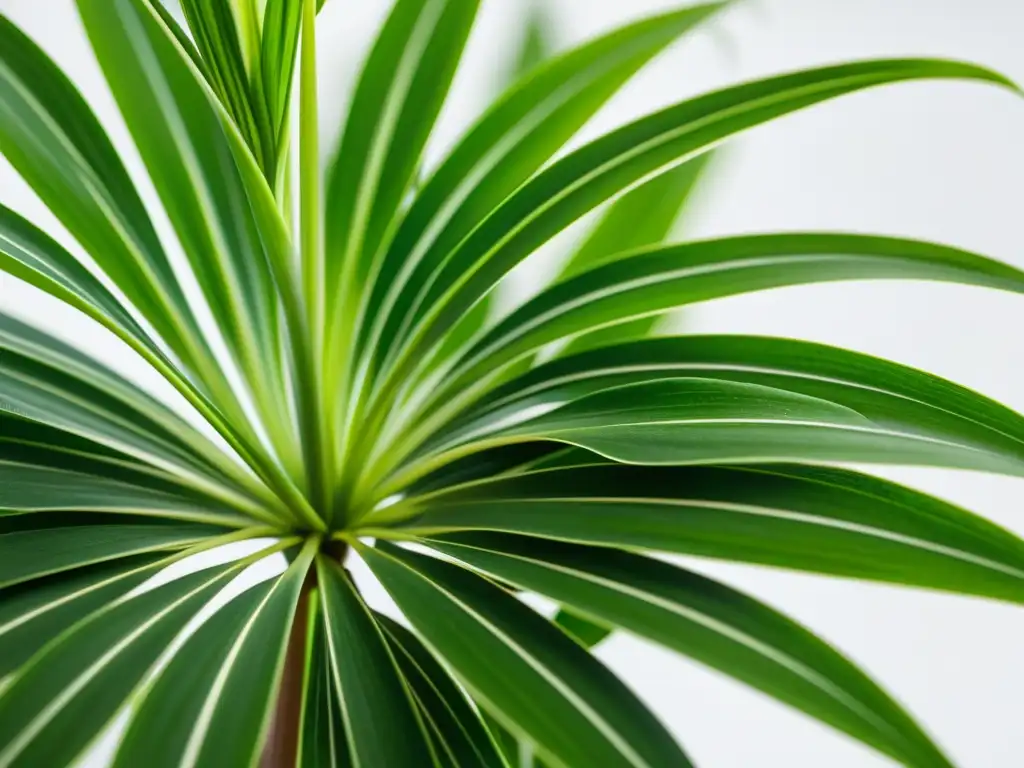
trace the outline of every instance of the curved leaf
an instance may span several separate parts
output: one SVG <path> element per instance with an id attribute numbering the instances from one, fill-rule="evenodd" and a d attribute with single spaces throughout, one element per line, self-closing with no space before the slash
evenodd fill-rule
<path id="1" fill-rule="evenodd" d="M 210 351 L 203 346 L 198 328 L 144 206 L 119 157 L 93 113 L 70 81 L 40 48 L 4 17 L 0 17 L 0 143 L 3 153 L 48 208 L 182 359 L 192 366 L 201 365 Z"/>
<path id="2" fill-rule="evenodd" d="M 78 8 L 95 52 L 195 276 L 228 347 L 245 378 L 278 451 L 289 461 L 296 448 L 280 367 L 264 364 L 278 357 L 283 332 L 279 325 L 279 294 L 274 283 L 272 258 L 256 215 L 266 215 L 252 201 L 232 145 L 231 130 L 200 74 L 196 72 L 161 20 L 143 0 L 78 0 Z"/>
<path id="3" fill-rule="evenodd" d="M 395 342 L 413 318 L 422 290 L 450 252 L 512 192 L 545 164 L 632 76 L 662 50 L 725 6 L 720 2 L 683 9 L 647 18 L 608 33 L 545 63 L 509 91 L 470 129 L 425 185 L 406 214 L 383 261 L 367 305 L 367 316 L 376 322 L 365 324 L 359 347 L 374 355 L 377 366 L 397 348 Z"/>
<path id="4" fill-rule="evenodd" d="M 886 481 L 847 470 L 790 465 L 758 467 L 642 467 L 610 464 L 539 472 L 472 484 L 432 496 L 400 503 L 381 512 L 397 518 L 419 514 L 403 525 L 402 531 L 422 535 L 466 529 L 522 533 L 578 542 L 688 554 L 978 595 L 1013 602 L 1024 602 L 1024 543 L 1014 535 L 969 512 L 929 496 Z"/>
<path id="5" fill-rule="evenodd" d="M 878 85 L 924 78 L 959 78 L 1011 85 L 998 74 L 971 65 L 937 60 L 892 60 L 863 62 L 803 71 L 736 86 L 685 101 L 625 126 L 586 145 L 558 161 L 521 186 L 452 252 L 428 287 L 414 330 L 402 343 L 402 353 L 390 376 L 399 380 L 428 363 L 431 351 L 449 328 L 506 274 L 534 250 L 595 206 L 653 174 L 669 169 L 735 134 L 784 115 L 836 97 Z"/>
<path id="6" fill-rule="evenodd" d="M 605 264 L 550 288 L 520 308 L 481 338 L 456 365 L 447 386 L 437 393 L 437 400 L 473 385 L 502 366 L 549 343 L 637 317 L 647 316 L 696 302 L 770 288 L 836 280 L 897 279 L 940 280 L 1024 292 L 1024 273 L 1012 267 L 959 249 L 911 240 L 872 236 L 820 233 L 794 233 L 790 234 L 743 236 L 662 247 Z"/>
<path id="7" fill-rule="evenodd" d="M 352 764 L 339 709 L 339 702 L 334 690 L 324 623 L 320 617 L 320 599 L 318 590 L 310 594 L 303 700 L 300 718 L 300 734 L 299 751 L 296 761 L 297 768 L 349 768 Z"/>
<path id="8" fill-rule="evenodd" d="M 674 566 L 625 552 L 500 534 L 455 534 L 428 541 L 431 547 L 498 578 L 569 605 L 595 619 L 639 634 L 739 679 L 909 765 L 951 766 L 916 724 L 889 696 L 850 662 L 809 631 L 765 605 L 722 584 Z"/>
<path id="9" fill-rule="evenodd" d="M 433 755 L 410 692 L 398 668 L 380 628 L 345 572 L 336 564 L 321 558 L 316 561 L 323 619 L 326 625 L 330 665 L 354 768 L 371 768 L 378 766 L 419 768 L 432 762 Z"/>
<path id="10" fill-rule="evenodd" d="M 535 744 L 542 754 L 565 766 L 688 766 L 688 760 L 659 723 L 623 684 L 573 641 L 503 590 L 456 566 L 389 546 L 386 551 L 362 549 L 361 554 L 427 645 L 442 658 L 471 693 L 504 726 Z"/>

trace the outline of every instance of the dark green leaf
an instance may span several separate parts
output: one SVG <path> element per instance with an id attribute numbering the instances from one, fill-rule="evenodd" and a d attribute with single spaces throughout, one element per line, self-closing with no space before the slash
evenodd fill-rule
<path id="1" fill-rule="evenodd" d="M 853 664 L 807 630 L 759 602 L 715 581 L 658 561 L 620 551 L 497 534 L 457 534 L 429 541 L 431 546 L 493 576 L 508 579 L 521 587 L 567 604 L 593 618 L 633 632 L 701 661 L 825 722 L 908 765 L 949 766 L 949 762 L 899 706 Z"/>
<path id="2" fill-rule="evenodd" d="M 847 470 L 788 465 L 760 467 L 640 467 L 611 464 L 534 473 L 478 483 L 389 509 L 391 515 L 422 513 L 406 525 L 411 533 L 480 529 L 523 533 L 579 542 L 689 554 L 985 596 L 1013 602 L 1024 602 L 1024 543 L 1013 534 L 958 507 L 889 482 Z"/>
<path id="3" fill-rule="evenodd" d="M 419 768 L 432 764 L 432 753 L 411 695 L 380 628 L 346 573 L 337 564 L 320 557 L 317 562 L 323 620 L 326 624 L 331 669 L 354 768 L 372 768 L 376 766 Z"/>
<path id="4" fill-rule="evenodd" d="M 566 766 L 629 766 L 636 767 L 685 766 L 690 764 L 666 731 L 625 686 L 587 652 L 542 617 L 499 588 L 459 567 L 389 546 L 386 550 L 361 550 L 363 556 L 427 645 L 442 658 L 477 700 L 508 729 L 536 744 L 539 752 Z"/>

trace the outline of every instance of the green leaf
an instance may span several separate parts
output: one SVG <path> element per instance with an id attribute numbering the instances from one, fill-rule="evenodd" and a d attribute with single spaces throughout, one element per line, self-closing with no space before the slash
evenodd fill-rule
<path id="1" fill-rule="evenodd" d="M 367 306 L 367 317 L 375 318 L 374 326 L 365 323 L 359 349 L 374 355 L 375 366 L 397 348 L 396 339 L 413 319 L 422 290 L 453 248 L 517 188 L 544 165 L 640 68 L 685 33 L 692 30 L 723 7 L 720 3 L 687 8 L 647 18 L 603 35 L 542 65 L 498 100 L 464 136 L 421 190 L 401 224 L 382 263 Z"/>
<path id="2" fill-rule="evenodd" d="M 22 665 L 44 645 L 87 616 L 122 597 L 152 576 L 162 567 L 169 556 L 165 551 L 125 557 L 59 574 L 4 588 L 0 593 L 0 678 L 4 678 Z"/>
<path id="3" fill-rule="evenodd" d="M 238 565 L 219 566 L 186 576 L 136 596 L 128 596 L 103 608 L 40 650 L 18 673 L 0 696 L 0 765 L 13 767 L 70 764 L 112 720 L 190 619 L 237 573 Z"/>
<path id="4" fill-rule="evenodd" d="M 143 553 L 182 550 L 193 544 L 227 533 L 227 529 L 193 523 L 162 521 L 118 515 L 105 516 L 80 513 L 66 516 L 32 514 L 0 517 L 0 587 L 26 582 L 44 576 Z"/>
<path id="5" fill-rule="evenodd" d="M 115 452 L 113 456 L 133 459 L 138 470 L 150 467 L 164 481 L 222 501 L 257 517 L 266 514 L 253 499 L 260 499 L 268 509 L 280 508 L 252 477 L 185 421 L 155 399 L 103 365 L 62 342 L 0 313 L 0 397 L 4 409 L 23 420 L 49 426 L 45 440 L 59 440 L 55 447 L 93 454 L 104 451 L 87 445 L 86 440 Z M 22 427 L 21 440 L 33 443 L 41 439 Z M 18 424 L 12 422 L 11 431 L 19 430 Z M 29 460 L 16 453 L 12 458 Z M 0 437 L 0 454 L 5 437 Z"/>
<path id="6" fill-rule="evenodd" d="M 1024 416 L 977 393 L 927 373 L 862 354 L 808 342 L 774 338 L 731 336 L 689 336 L 646 340 L 606 347 L 547 364 L 489 393 L 466 414 L 465 421 L 478 425 L 496 422 L 524 409 L 574 400 L 610 387 L 685 375 L 769 386 L 827 400 L 857 411 L 884 429 L 969 445 L 1011 457 L 1024 457 Z"/>
<path id="7" fill-rule="evenodd" d="M 276 145 L 272 125 L 259 96 L 251 89 L 238 28 L 230 0 L 181 0 L 181 5 L 199 51 L 206 63 L 207 79 L 225 107 L 269 178 L 273 179 L 276 173 Z M 266 10 L 275 12 L 271 2 Z"/>
<path id="8" fill-rule="evenodd" d="M 446 386 L 436 393 L 436 401 L 473 386 L 504 365 L 551 342 L 700 301 L 777 287 L 838 280 L 907 279 L 950 281 L 1024 293 L 1024 273 L 1012 267 L 963 250 L 918 241 L 863 235 L 793 233 L 789 234 L 745 236 L 666 246 L 610 262 L 553 286 L 518 309 L 477 342 L 455 366 Z"/>
<path id="9" fill-rule="evenodd" d="M 263 86 L 270 120 L 276 147 L 284 149 L 293 77 L 299 44 L 302 12 L 302 0 L 267 0 L 263 18 L 261 59 Z"/>
<path id="10" fill-rule="evenodd" d="M 1018 537 L 956 506 L 886 481 L 847 470 L 790 465 L 756 467 L 644 467 L 608 464 L 540 472 L 487 481 L 396 505 L 387 511 L 395 517 L 420 513 L 403 527 L 403 532 L 419 534 L 479 529 L 521 533 L 579 542 L 702 556 L 977 595 L 1019 603 L 1024 601 L 1024 545 Z"/>
<path id="11" fill-rule="evenodd" d="M 922 78 L 958 78 L 1010 85 L 1005 79 L 988 70 L 966 64 L 936 60 L 872 61 L 815 69 L 736 86 L 681 102 L 601 137 L 557 161 L 515 191 L 453 251 L 426 285 L 414 328 L 402 342 L 401 356 L 390 374 L 390 380 L 402 380 L 426 366 L 446 330 L 488 292 L 507 273 L 542 244 L 594 207 L 652 174 L 669 169 L 740 132 L 801 109 L 869 87 Z"/>
<path id="12" fill-rule="evenodd" d="M 428 541 L 429 546 L 496 577 L 564 603 L 594 619 L 628 630 L 693 658 L 742 681 L 826 723 L 907 764 L 945 766 L 951 764 L 904 711 L 853 664 L 807 630 L 767 606 L 724 585 L 672 565 L 620 551 L 499 534 L 456 534 Z"/>
<path id="13" fill-rule="evenodd" d="M 485 766 L 489 768 L 505 768 L 505 764 L 499 754 L 479 715 L 466 700 L 465 696 L 439 662 L 412 632 L 388 617 L 377 614 L 376 619 L 383 629 L 394 657 L 420 708 L 423 719 L 428 722 L 443 747 L 439 751 L 453 766 Z"/>
<path id="14" fill-rule="evenodd" d="M 223 337 L 246 382 L 283 462 L 290 467 L 296 462 L 297 442 L 289 412 L 282 370 L 265 362 L 278 359 L 283 333 L 279 325 L 279 293 L 275 286 L 272 261 L 280 257 L 270 252 L 259 217 L 268 213 L 254 202 L 244 174 L 244 160 L 233 151 L 233 128 L 218 107 L 214 97 L 160 20 L 143 0 L 78 0 L 78 7 L 95 52 L 128 127 Z"/>
<path id="15" fill-rule="evenodd" d="M 432 764 L 433 756 L 410 692 L 402 676 L 380 628 L 346 573 L 338 564 L 319 557 L 317 567 L 323 620 L 326 624 L 330 665 L 354 768 L 370 768 L 377 766 L 420 768 Z"/>
<path id="16" fill-rule="evenodd" d="M 583 649 L 544 619 L 494 585 L 456 566 L 389 546 L 385 550 L 359 550 L 370 567 L 397 603 L 424 642 L 442 659 L 470 692 L 504 727 L 535 744 L 542 754 L 565 766 L 686 766 L 690 763 L 661 725 L 622 683 Z"/>
<path id="17" fill-rule="evenodd" d="M 641 248 L 659 244 L 670 236 L 675 224 L 685 211 L 714 157 L 713 151 L 698 156 L 634 189 L 615 201 L 586 239 L 567 262 L 558 279 L 565 280 L 616 256 Z M 642 338 L 651 334 L 660 318 L 655 315 L 600 329 L 573 339 L 559 354 L 563 356 L 622 340 Z"/>
<path id="18" fill-rule="evenodd" d="M 349 768 L 352 764 L 339 709 L 339 702 L 334 690 L 325 627 L 320 615 L 320 600 L 319 591 L 314 591 L 310 593 L 305 671 L 303 686 L 303 701 L 301 713 L 299 754 L 296 763 L 297 768 Z"/>
<path id="19" fill-rule="evenodd" d="M 32 188 L 46 206 L 185 362 L 194 366 L 210 353 L 203 346 L 193 317 L 142 202 L 112 144 L 79 92 L 41 49 L 4 17 L 0 17 L 0 144 L 7 159 Z"/>
<path id="20" fill-rule="evenodd" d="M 136 766 L 142 763 L 157 766 L 252 766 L 259 760 L 277 698 L 289 636 L 303 584 L 315 553 L 315 544 L 306 546 L 284 575 L 247 590 L 213 615 L 184 643 L 150 688 L 137 692 L 131 720 L 115 760 L 115 766 Z"/>
<path id="21" fill-rule="evenodd" d="M 335 324 L 331 344 L 343 344 L 351 332 L 361 292 L 373 273 L 379 247 L 384 244 L 401 202 L 417 170 L 426 142 L 448 91 L 478 7 L 478 0 L 397 0 L 367 60 L 353 97 L 338 154 L 328 173 L 326 192 L 326 241 L 328 294 L 337 296 L 331 321 Z"/>
<path id="22" fill-rule="evenodd" d="M 555 617 L 556 624 L 587 648 L 592 648 L 598 645 L 611 634 L 612 630 L 605 626 L 596 623 L 570 610 L 562 608 L 558 612 Z"/>

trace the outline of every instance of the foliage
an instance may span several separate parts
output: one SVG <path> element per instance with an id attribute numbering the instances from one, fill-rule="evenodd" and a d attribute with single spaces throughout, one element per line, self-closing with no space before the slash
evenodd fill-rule
<path id="1" fill-rule="evenodd" d="M 786 339 L 650 335 L 658 316 L 694 302 L 780 286 L 853 278 L 942 280 L 1022 292 L 1024 273 L 982 256 L 943 245 L 878 236 L 804 232 L 662 244 L 717 144 L 765 122 L 864 88 L 931 77 L 1013 86 L 997 74 L 969 63 L 920 59 L 854 62 L 776 76 L 684 100 L 564 153 L 564 145 L 651 58 L 722 11 L 715 2 L 643 19 L 553 57 L 535 20 L 515 80 L 433 169 L 422 160 L 478 11 L 478 0 L 397 0 L 374 43 L 352 96 L 339 147 L 322 175 L 317 142 L 316 0 L 183 0 L 187 31 L 155 0 L 76 0 L 83 24 L 158 199 L 145 203 L 113 144 L 66 74 L 9 21 L 0 17 L 0 149 L 75 241 L 75 254 L 15 212 L 0 206 L 0 268 L 106 327 L 165 378 L 208 428 L 174 410 L 71 345 L 0 313 L 0 767 L 69 765 L 114 727 L 117 765 L 240 766 L 267 764 L 314 766 L 518 766 L 522 760 L 572 768 L 689 766 L 687 756 L 650 711 L 587 650 L 619 627 L 697 659 L 910 766 L 949 766 L 941 750 L 884 690 L 828 644 L 766 605 L 644 551 L 696 555 L 1024 602 L 1024 542 L 955 505 L 832 464 L 847 462 L 916 464 L 1024 475 L 1024 416 L 930 374 L 847 351 Z M 549 285 L 502 317 L 491 300 L 502 279 L 552 237 L 610 201 L 591 233 Z M 371 610 L 344 565 L 354 552 L 402 609 L 403 623 Z M 520 590 L 546 596 L 565 608 L 551 621 L 517 599 Z M 242 559 L 202 558 L 224 544 L 252 541 Z M 158 200 L 171 229 L 159 232 L 150 211 Z"/>

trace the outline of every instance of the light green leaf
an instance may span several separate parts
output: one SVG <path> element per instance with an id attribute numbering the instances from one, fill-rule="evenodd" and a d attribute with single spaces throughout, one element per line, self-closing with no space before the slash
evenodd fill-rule
<path id="1" fill-rule="evenodd" d="M 442 758 L 441 763 L 459 767 L 505 768 L 505 764 L 498 752 L 479 715 L 471 706 L 458 686 L 428 649 L 407 629 L 388 617 L 377 614 L 376 619 L 383 629 L 394 657 L 420 708 L 422 718 L 429 724 L 441 748 L 435 750 Z"/>
<path id="2" fill-rule="evenodd" d="M 379 766 L 419 768 L 432 764 L 433 755 L 410 692 L 381 630 L 345 571 L 337 564 L 322 557 L 316 562 L 323 620 L 326 624 L 331 670 L 354 768 L 372 768 Z"/>
<path id="3" fill-rule="evenodd" d="M 264 11 L 262 31 L 261 73 L 268 114 L 276 146 L 280 152 L 286 145 L 288 112 L 294 71 L 299 44 L 302 4 L 302 0 L 267 0 Z"/>
<path id="4" fill-rule="evenodd" d="M 116 515 L 77 513 L 55 515 L 37 514 L 0 516 L 0 588 L 52 574 L 143 553 L 182 550 L 193 544 L 228 533 L 228 529 L 194 523 L 186 523 Z"/>
<path id="5" fill-rule="evenodd" d="M 252 588 L 223 607 L 184 643 L 150 689 L 138 692 L 132 718 L 115 762 L 115 766 L 136 766 L 140 764 L 185 768 L 196 766 L 252 766 L 258 762 L 274 710 L 292 624 L 302 588 L 315 551 L 315 543 L 306 546 L 283 576 Z"/>
<path id="6" fill-rule="evenodd" d="M 238 28 L 230 0 L 181 0 L 181 6 L 199 51 L 204 59 L 207 80 L 226 108 L 268 178 L 273 179 L 276 174 L 277 153 L 273 125 L 262 101 L 262 94 L 251 89 Z"/>
<path id="7" fill-rule="evenodd" d="M 69 765 L 110 722 L 187 622 L 237 573 L 238 566 L 231 564 L 191 574 L 136 596 L 128 596 L 103 608 L 41 649 L 16 675 L 14 681 L 0 693 L 0 765 L 6 768 Z"/>
<path id="8" fill-rule="evenodd" d="M 427 645 L 443 660 L 474 697 L 506 728 L 537 745 L 537 749 L 558 766 L 686 766 L 690 763 L 661 725 L 620 681 L 576 643 L 506 592 L 461 568 L 390 546 L 385 550 L 361 550 L 361 554 Z"/>
<path id="9" fill-rule="evenodd" d="M 0 17 L 0 146 L 8 160 L 62 224 L 186 363 L 193 367 L 210 353 L 202 344 L 197 327 L 147 213 L 121 161 L 96 118 L 73 85 L 39 47 L 4 17 Z"/>
<path id="10" fill-rule="evenodd" d="M 949 762 L 907 714 L 857 667 L 807 630 L 767 606 L 728 587 L 688 571 L 644 557 L 620 551 L 499 534 L 456 534 L 428 541 L 432 547 L 490 575 L 564 603 L 594 619 L 628 630 L 693 658 L 789 704 L 908 765 L 951 766 Z"/>
<path id="11" fill-rule="evenodd" d="M 791 465 L 756 467 L 641 467 L 610 464 L 546 471 L 478 483 L 392 507 L 391 515 L 421 514 L 406 524 L 409 534 L 481 529 L 529 534 L 578 542 L 688 554 L 978 595 L 1019 603 L 1024 602 L 1024 543 L 1013 534 L 958 507 L 889 482 L 847 470 Z"/>
<path id="12" fill-rule="evenodd" d="M 606 626 L 596 623 L 570 610 L 563 608 L 558 611 L 555 617 L 555 623 L 586 648 L 592 648 L 598 645 L 612 633 L 611 629 Z"/>
<path id="13" fill-rule="evenodd" d="M 95 52 L 175 231 L 225 340 L 250 389 L 274 445 L 287 467 L 296 461 L 297 444 L 288 409 L 283 374 L 278 366 L 268 366 L 265 361 L 277 359 L 283 335 L 279 323 L 279 295 L 272 276 L 271 255 L 255 213 L 267 214 L 253 202 L 232 143 L 233 128 L 220 111 L 214 96 L 145 0 L 78 0 L 78 7 Z"/>

